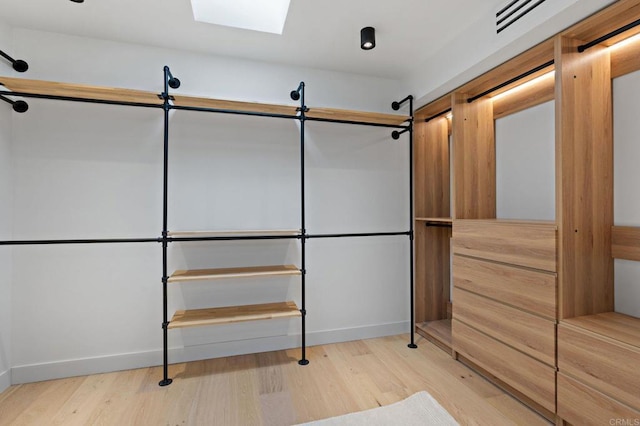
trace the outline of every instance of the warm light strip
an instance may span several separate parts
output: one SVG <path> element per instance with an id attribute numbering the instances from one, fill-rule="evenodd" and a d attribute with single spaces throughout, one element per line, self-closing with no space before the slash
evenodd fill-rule
<path id="1" fill-rule="evenodd" d="M 514 94 L 520 91 L 528 88 L 545 80 L 549 78 L 553 78 L 556 71 L 551 71 L 544 74 L 506 91 L 492 97 L 490 98 L 494 101 L 503 97 Z"/>
<path id="2" fill-rule="evenodd" d="M 636 42 L 640 41 L 640 33 L 625 39 L 610 46 L 608 48 L 612 50 L 621 48 L 627 46 Z"/>

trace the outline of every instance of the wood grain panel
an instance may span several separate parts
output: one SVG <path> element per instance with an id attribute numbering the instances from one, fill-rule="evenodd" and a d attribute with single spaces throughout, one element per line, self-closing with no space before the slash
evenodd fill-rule
<path id="1" fill-rule="evenodd" d="M 560 371 L 573 377 L 601 392 L 636 409 L 640 409 L 640 368 L 640 348 L 623 343 L 561 321 L 558 327 L 558 366 Z"/>
<path id="2" fill-rule="evenodd" d="M 612 229 L 612 258 L 640 261 L 640 227 L 628 227 L 614 226 Z"/>
<path id="3" fill-rule="evenodd" d="M 450 217 L 450 172 L 448 126 L 446 118 L 442 117 L 426 123 L 416 123 L 415 127 L 414 150 L 414 179 L 415 201 L 415 217 Z"/>
<path id="4" fill-rule="evenodd" d="M 550 76 L 542 78 L 534 84 L 525 87 L 517 91 L 512 92 L 496 97 L 492 97 L 494 120 L 503 117 L 552 100 L 555 98 L 555 84 L 554 79 L 551 74 Z"/>
<path id="5" fill-rule="evenodd" d="M 458 91 L 472 97 L 546 63 L 554 59 L 554 49 L 553 40 L 549 39 L 537 45 L 508 61 L 507 61 L 461 87 Z M 507 90 L 522 83 L 522 79 L 502 89 Z M 549 71 L 547 70 L 542 70 L 532 75 L 528 78 L 534 78 Z"/>
<path id="6" fill-rule="evenodd" d="M 635 347 L 640 348 L 640 319 L 635 317 L 615 312 L 604 313 L 567 319 L 561 321 L 565 324 L 585 330 Z"/>
<path id="7" fill-rule="evenodd" d="M 163 102 L 156 93 L 138 90 L 75 84 L 7 77 L 0 77 L 0 84 L 12 91 L 17 92 L 54 96 L 101 100 L 121 102 L 142 103 L 161 105 Z"/>
<path id="8" fill-rule="evenodd" d="M 275 114 L 280 114 L 294 117 L 297 113 L 297 106 L 269 104 L 254 102 L 247 102 L 228 100 L 179 95 L 173 95 L 174 100 L 173 102 L 175 106 L 194 107 L 249 112 Z"/>
<path id="9" fill-rule="evenodd" d="M 430 321 L 416 324 L 416 332 L 445 351 L 450 353 L 452 345 L 452 330 L 451 319 L 441 319 L 443 320 Z"/>
<path id="10" fill-rule="evenodd" d="M 613 223 L 613 163 L 612 108 L 609 50 L 597 46 L 579 54 L 576 49 L 583 41 L 557 37 L 556 53 L 556 216 L 559 225 L 558 242 L 559 259 L 560 317 L 567 318 L 613 310 L 613 261 L 611 257 L 611 227 Z"/>
<path id="11" fill-rule="evenodd" d="M 462 94 L 454 94 L 452 131 L 453 139 L 454 197 L 452 217 L 456 219 L 472 219 L 495 218 L 496 214 L 496 179 L 495 142 L 493 112 L 492 102 L 485 98 L 468 103 L 468 95 Z"/>
<path id="12" fill-rule="evenodd" d="M 610 6 L 578 23 L 560 34 L 566 37 L 580 40 L 591 41 L 634 21 L 640 19 L 640 3 L 636 0 L 620 0 L 615 2 Z M 640 32 L 640 27 L 636 27 L 602 43 L 603 46 L 610 46 L 630 36 Z"/>
<path id="13" fill-rule="evenodd" d="M 550 411 L 555 412 L 555 369 L 544 364 L 516 350 L 511 348 L 453 318 L 452 325 L 453 349 L 488 371 L 496 377 Z"/>
<path id="14" fill-rule="evenodd" d="M 451 108 L 451 95 L 447 94 L 428 104 L 418 109 L 414 114 L 416 122 L 422 121 L 433 116 L 442 112 L 443 111 Z"/>
<path id="15" fill-rule="evenodd" d="M 615 424 L 611 422 L 617 419 L 621 420 L 626 419 L 640 419 L 640 412 L 620 403 L 572 378 L 561 373 L 558 373 L 557 384 L 557 402 L 558 416 L 574 425 L 597 426 Z"/>
<path id="16" fill-rule="evenodd" d="M 450 299 L 450 246 L 451 228 L 429 227 L 418 221 L 415 228 L 415 319 L 417 323 L 436 320 L 445 319 L 447 304 Z"/>
<path id="17" fill-rule="evenodd" d="M 615 46 L 610 49 L 611 61 L 611 77 L 615 78 L 635 71 L 640 70 L 640 38 L 635 38 L 633 41 L 625 42 L 623 46 Z"/>
<path id="18" fill-rule="evenodd" d="M 307 117 L 325 119 L 351 121 L 363 123 L 373 123 L 393 125 L 400 125 L 407 122 L 410 117 L 402 115 L 358 111 L 327 108 L 310 107 L 308 112 L 306 114 Z"/>
<path id="19" fill-rule="evenodd" d="M 496 220 L 458 220 L 454 222 L 452 248 L 454 253 L 548 271 L 555 271 L 557 267 L 556 262 L 556 224 L 552 223 Z"/>
<path id="20" fill-rule="evenodd" d="M 555 320 L 557 315 L 556 292 L 556 278 L 555 274 L 546 273 L 530 270 L 454 255 L 453 260 L 453 270 L 454 288 L 459 288 L 492 298 L 513 306 L 536 314 L 551 320 Z"/>
<path id="21" fill-rule="evenodd" d="M 454 288 L 454 316 L 456 320 L 461 321 L 486 334 L 550 366 L 555 366 L 555 322 L 525 312 L 487 298 L 460 289 Z"/>
<path id="22" fill-rule="evenodd" d="M 200 326 L 225 324 L 249 321 L 296 317 L 301 315 L 300 311 L 293 301 L 254 305 L 212 308 L 189 310 L 180 310 L 175 313 L 168 327 L 169 328 L 178 328 Z"/>

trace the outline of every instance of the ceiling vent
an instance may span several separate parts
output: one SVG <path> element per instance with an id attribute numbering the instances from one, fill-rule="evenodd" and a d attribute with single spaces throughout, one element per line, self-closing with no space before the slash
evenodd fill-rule
<path id="1" fill-rule="evenodd" d="M 496 13 L 496 29 L 498 34 L 529 13 L 547 0 L 513 0 L 510 1 Z"/>

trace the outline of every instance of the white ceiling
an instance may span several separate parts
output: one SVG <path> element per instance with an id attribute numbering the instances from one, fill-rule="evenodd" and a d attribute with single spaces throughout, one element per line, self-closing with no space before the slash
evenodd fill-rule
<path id="1" fill-rule="evenodd" d="M 405 78 L 418 64 L 422 64 L 449 42 L 478 20 L 494 20 L 494 14 L 507 0 L 292 0 L 283 35 L 269 34 L 202 23 L 194 21 L 189 0 L 86 0 L 82 5 L 66 0 L 0 0 L 1 20 L 12 26 L 96 38 L 187 50 L 234 57 L 399 79 Z M 376 27 L 377 47 L 371 51 L 362 51 L 359 46 L 359 30 L 366 25 Z"/>

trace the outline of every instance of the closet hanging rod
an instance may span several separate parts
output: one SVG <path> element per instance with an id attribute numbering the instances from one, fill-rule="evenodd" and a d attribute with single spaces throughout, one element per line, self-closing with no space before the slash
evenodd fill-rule
<path id="1" fill-rule="evenodd" d="M 348 233 L 326 234 L 308 234 L 304 237 L 307 239 L 332 238 L 355 237 L 362 237 L 385 236 L 399 236 L 401 235 L 406 236 L 410 235 L 410 231 L 404 231 L 402 232 L 389 232 L 367 233 Z"/>
<path id="2" fill-rule="evenodd" d="M 213 236 L 191 237 L 176 237 L 168 236 L 167 239 L 168 242 L 185 242 L 208 241 L 231 241 L 254 240 L 276 240 L 295 239 L 299 239 L 303 238 L 302 235 L 247 235 L 243 236 Z"/>
<path id="3" fill-rule="evenodd" d="M 135 102 L 119 101 L 100 99 L 63 96 L 53 95 L 46 95 L 34 93 L 17 92 L 7 91 L 0 91 L 0 95 L 9 96 L 16 96 L 32 98 L 78 102 L 91 103 L 115 105 L 154 108 L 163 109 L 163 104 L 158 104 Z"/>
<path id="4" fill-rule="evenodd" d="M 425 222 L 425 224 L 426 227 L 439 227 L 450 228 L 452 227 L 452 223 L 440 222 L 430 221 Z"/>
<path id="5" fill-rule="evenodd" d="M 519 80 L 528 76 L 544 69 L 554 64 L 554 59 L 547 62 L 523 73 L 506 81 L 483 92 L 468 99 L 467 102 L 470 103 L 489 94 L 493 92 L 509 85 Z"/>
<path id="6" fill-rule="evenodd" d="M 451 112 L 451 108 L 448 108 L 435 114 L 425 119 L 424 118 L 424 122 L 428 122 L 432 120 L 450 112 Z"/>
<path id="7" fill-rule="evenodd" d="M 13 110 L 19 113 L 23 113 L 27 111 L 28 109 L 28 105 L 25 101 L 19 100 L 15 101 L 5 97 L 5 96 L 0 95 L 0 100 L 1 100 L 12 105 Z"/>
<path id="8" fill-rule="evenodd" d="M 334 123 L 349 124 L 369 126 L 378 127 L 395 128 L 404 129 L 408 129 L 410 126 L 402 125 L 390 124 L 370 122 L 365 122 L 346 120 L 334 119 L 315 117 L 306 116 L 306 120 L 309 121 L 327 122 Z"/>
<path id="9" fill-rule="evenodd" d="M 226 114 L 241 115 L 275 118 L 296 119 L 301 118 L 297 115 L 291 115 L 271 113 L 258 112 L 235 110 L 220 109 L 212 108 L 200 107 L 184 106 L 170 105 L 170 109 L 179 110 L 193 111 L 206 112 Z"/>
<path id="10" fill-rule="evenodd" d="M 631 29 L 639 25 L 640 25 L 640 19 L 638 19 L 613 31 L 606 34 L 592 41 L 582 45 L 578 46 L 577 50 L 581 53 L 590 48 L 596 45 L 613 37 Z"/>
<path id="11" fill-rule="evenodd" d="M 7 60 L 12 63 L 12 66 L 14 70 L 21 73 L 27 71 L 29 67 L 27 62 L 23 60 L 19 59 L 16 60 L 4 52 L 5 51 L 0 50 L 0 56 L 4 57 Z"/>
<path id="12" fill-rule="evenodd" d="M 152 242 L 157 243 L 162 242 L 162 238 L 156 238 L 131 238 L 109 239 L 61 239 L 39 240 L 8 240 L 0 241 L 0 246 L 36 245 L 49 245 L 72 244 L 102 244 L 125 243 L 150 243 Z"/>

